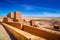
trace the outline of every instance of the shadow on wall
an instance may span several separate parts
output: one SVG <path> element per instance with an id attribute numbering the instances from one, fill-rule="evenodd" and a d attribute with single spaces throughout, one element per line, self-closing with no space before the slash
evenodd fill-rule
<path id="1" fill-rule="evenodd" d="M 15 22 L 7 22 L 7 24 L 8 24 L 19 29 L 22 29 L 21 23 Z"/>
<path id="2" fill-rule="evenodd" d="M 4 24 L 5 23 L 7 22 L 7 18 L 5 16 L 3 19 Z"/>
<path id="3" fill-rule="evenodd" d="M 57 35 L 53 33 L 49 32 L 39 29 L 35 28 L 31 26 L 25 25 L 23 25 L 23 30 L 32 34 L 38 36 L 45 38 L 48 40 L 60 40 L 60 35 Z"/>
<path id="4" fill-rule="evenodd" d="M 6 31 L 9 35 L 9 36 L 11 39 L 12 40 L 18 40 L 13 36 L 14 35 L 10 32 L 4 27 Z M 3 24 L 3 26 L 4 26 L 4 25 Z"/>

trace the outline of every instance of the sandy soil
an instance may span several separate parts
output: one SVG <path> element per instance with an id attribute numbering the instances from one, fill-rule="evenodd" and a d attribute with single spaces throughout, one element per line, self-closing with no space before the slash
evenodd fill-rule
<path id="1" fill-rule="evenodd" d="M 1 24 L 0 25 L 0 40 L 11 40 L 8 34 Z"/>

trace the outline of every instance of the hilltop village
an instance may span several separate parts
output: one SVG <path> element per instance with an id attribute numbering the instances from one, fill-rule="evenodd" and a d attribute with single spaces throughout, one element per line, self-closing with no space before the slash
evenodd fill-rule
<path id="1" fill-rule="evenodd" d="M 39 18 L 40 19 L 36 18 L 27 18 L 26 16 L 25 20 L 22 16 L 22 13 L 20 12 L 16 12 L 12 13 L 12 12 L 8 14 L 7 17 L 4 17 L 3 22 L 7 23 L 8 22 L 18 22 L 22 24 L 23 26 L 23 23 L 36 27 L 40 26 L 38 25 L 45 27 L 45 28 L 49 28 L 54 29 L 54 28 L 58 30 L 60 29 L 60 21 L 59 21 L 55 19 L 56 20 L 49 18 L 51 19 L 47 18 L 41 18 L 43 19 Z"/>
<path id="2" fill-rule="evenodd" d="M 1 18 L 2 20 L 1 22 L 0 20 L 0 24 L 9 32 L 11 32 L 8 34 L 12 34 L 12 38 L 14 35 L 14 38 L 12 39 L 16 40 L 14 39 L 19 40 L 60 40 L 60 19 L 52 18 L 42 18 L 30 17 L 32 18 L 28 17 L 23 18 L 25 17 L 23 17 L 21 12 L 13 12 L 15 13 L 9 12 L 11 13 L 7 13 L 9 14 L 5 17 Z"/>

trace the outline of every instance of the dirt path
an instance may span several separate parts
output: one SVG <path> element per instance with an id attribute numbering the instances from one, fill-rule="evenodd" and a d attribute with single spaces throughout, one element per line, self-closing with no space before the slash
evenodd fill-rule
<path id="1" fill-rule="evenodd" d="M 0 40 L 11 40 L 11 39 L 6 31 L 2 25 L 0 23 Z"/>

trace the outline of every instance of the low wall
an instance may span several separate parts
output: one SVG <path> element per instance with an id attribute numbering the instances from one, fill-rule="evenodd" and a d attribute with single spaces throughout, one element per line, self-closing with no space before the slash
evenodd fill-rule
<path id="1" fill-rule="evenodd" d="M 3 22 L 3 17 L 0 17 L 0 22 Z"/>
<path id="2" fill-rule="evenodd" d="M 44 39 L 39 37 L 31 34 L 18 29 L 14 27 L 8 25 L 4 23 L 2 23 L 3 26 L 14 35 L 15 38 L 16 36 L 17 40 L 46 40 Z"/>
<path id="3" fill-rule="evenodd" d="M 19 29 L 22 29 L 22 27 L 21 23 L 13 22 L 7 22 L 7 24 L 8 24 Z"/>
<path id="4" fill-rule="evenodd" d="M 51 30 L 40 29 L 42 28 L 38 29 L 40 28 L 30 26 L 23 24 L 22 28 L 21 28 L 21 24 L 19 23 L 9 23 L 11 22 L 7 23 L 8 24 L 15 27 L 19 29 L 22 29 L 22 30 L 30 33 L 37 36 L 45 38 L 49 40 L 60 40 L 60 34 L 57 32 L 52 31 L 54 30 L 49 31 Z"/>
<path id="5" fill-rule="evenodd" d="M 23 30 L 32 34 L 35 35 L 45 38 L 49 40 L 60 40 L 60 35 L 56 34 L 54 34 L 56 33 L 52 31 L 50 32 L 43 29 L 39 29 L 35 27 L 24 25 L 23 26 Z"/>

